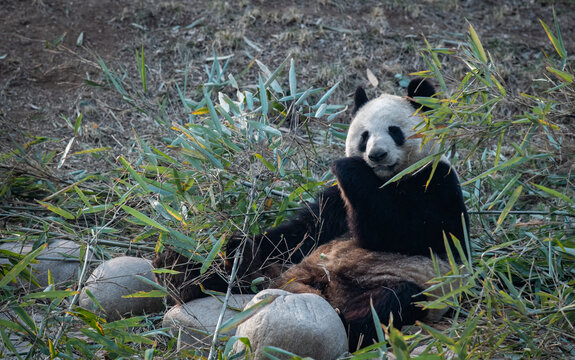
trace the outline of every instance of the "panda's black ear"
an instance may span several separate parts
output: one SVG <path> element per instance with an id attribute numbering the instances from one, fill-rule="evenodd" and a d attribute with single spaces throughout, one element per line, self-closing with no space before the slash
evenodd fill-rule
<path id="1" fill-rule="evenodd" d="M 408 98 L 421 97 L 432 97 L 436 92 L 434 87 L 427 79 L 418 78 L 410 81 L 408 88 Z M 410 101 L 413 107 L 417 109 L 423 105 L 417 103 L 413 101 Z M 431 110 L 430 108 L 424 106 L 421 111 L 426 111 Z"/>
<path id="2" fill-rule="evenodd" d="M 353 114 L 355 114 L 363 105 L 369 101 L 369 100 L 366 93 L 364 89 L 361 86 L 356 89 L 354 97 L 354 107 L 352 113 Z"/>

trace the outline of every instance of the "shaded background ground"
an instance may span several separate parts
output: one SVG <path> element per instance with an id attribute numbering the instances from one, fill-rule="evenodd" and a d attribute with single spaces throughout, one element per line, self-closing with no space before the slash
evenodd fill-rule
<path id="1" fill-rule="evenodd" d="M 62 117 L 74 119 L 80 113 L 84 114 L 82 138 L 74 145 L 73 151 L 93 147 L 111 147 L 120 153 L 126 152 L 133 137 L 132 127 L 142 136 L 155 136 L 154 122 L 124 106 L 117 94 L 84 83 L 87 78 L 101 84 L 104 78 L 96 60 L 101 57 L 112 69 L 126 69 L 128 73 L 137 74 L 135 52 L 143 46 L 152 87 L 147 92 L 159 102 L 168 94 L 175 94 L 175 83 L 184 81 L 182 71 L 187 65 L 192 83 L 202 84 L 206 78 L 204 67 L 212 55 L 233 56 L 228 73 L 239 74 L 255 57 L 273 69 L 291 52 L 295 58 L 300 86 L 330 86 L 339 81 L 343 81 L 333 99 L 335 103 L 350 102 L 348 96 L 357 85 L 369 86 L 370 96 L 382 92 L 402 92 L 393 76 L 427 69 L 417 52 L 424 47 L 424 35 L 433 47 L 457 48 L 466 38 L 468 22 L 474 25 L 486 47 L 502 66 L 502 77 L 518 92 L 529 92 L 533 86 L 533 70 L 543 63 L 543 52 L 552 50 L 538 19 L 551 23 L 553 5 L 557 13 L 569 53 L 573 50 L 575 4 L 571 2 L 527 1 L 356 1 L 161 1 L 31 1 L 5 0 L 1 2 L 0 45 L 0 143 L 3 150 L 34 140 L 35 136 L 49 137 L 48 147 L 61 154 L 73 133 Z M 447 72 L 455 84 L 459 79 L 461 63 Z M 258 67 L 247 70 L 244 80 L 251 80 L 258 75 Z M 377 90 L 365 75 L 369 69 L 378 81 Z M 75 158 L 65 164 L 73 170 Z"/>

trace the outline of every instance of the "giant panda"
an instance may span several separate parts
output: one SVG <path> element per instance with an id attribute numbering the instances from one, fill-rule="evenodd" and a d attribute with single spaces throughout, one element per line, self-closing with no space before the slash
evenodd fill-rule
<path id="1" fill-rule="evenodd" d="M 292 219 L 251 239 L 233 237 L 228 244 L 228 253 L 244 244 L 243 259 L 240 273 L 244 275 L 245 285 L 261 275 L 261 268 L 273 276 L 279 275 L 285 268 L 279 265 L 299 263 L 317 247 L 352 231 L 360 243 L 360 247 L 370 250 L 393 252 L 408 255 L 418 255 L 429 256 L 430 251 L 443 257 L 446 253 L 444 233 L 449 241 L 452 235 L 463 241 L 468 224 L 468 218 L 457 174 L 445 157 L 441 158 L 435 169 L 430 165 L 383 188 L 379 189 L 385 182 L 411 165 L 436 152 L 435 144 L 431 142 L 422 145 L 422 139 L 416 132 L 416 127 L 424 120 L 419 112 L 427 110 L 412 100 L 417 97 L 430 97 L 436 93 L 433 87 L 427 80 L 416 79 L 409 82 L 407 98 L 386 94 L 370 101 L 362 87 L 355 91 L 353 115 L 346 141 L 346 157 L 335 162 L 331 169 L 340 185 L 328 187 L 318 197 L 316 202 L 309 204 Z M 356 205 L 349 207 L 349 201 Z M 343 188 L 347 196 L 342 196 Z"/>
<path id="2" fill-rule="evenodd" d="M 351 346 L 368 344 L 373 338 L 374 328 L 368 301 L 372 299 L 381 320 L 389 319 L 390 312 L 397 327 L 430 315 L 413 303 L 425 299 L 421 293 L 429 280 L 437 275 L 430 258 L 432 253 L 439 257 L 440 274 L 447 272 L 445 240 L 453 236 L 463 241 L 468 227 L 468 218 L 457 174 L 446 158 L 442 157 L 435 168 L 431 164 L 394 182 L 383 186 L 390 178 L 437 150 L 432 142 L 423 144 L 415 129 L 423 120 L 421 112 L 427 110 L 412 100 L 417 97 L 431 97 L 436 91 L 427 80 L 416 79 L 410 82 L 407 97 L 385 94 L 370 101 L 362 87 L 355 92 L 353 115 L 346 141 L 346 156 L 334 162 L 332 170 L 337 179 L 337 186 L 327 187 L 313 203 L 307 205 L 290 220 L 252 238 L 241 235 L 233 236 L 227 244 L 227 255 L 230 259 L 239 248 L 243 250 L 234 292 L 248 291 L 254 279 L 263 277 L 269 280 L 265 286 L 281 287 L 296 292 L 314 292 L 323 296 L 342 313 L 342 317 L 349 327 Z M 176 302 L 182 303 L 204 295 L 201 287 L 222 292 L 228 287 L 225 279 L 217 275 L 199 277 L 200 264 L 189 263 L 188 259 L 169 249 L 154 259 L 155 267 L 169 267 L 179 271 L 177 275 L 167 274 L 163 280 Z"/>

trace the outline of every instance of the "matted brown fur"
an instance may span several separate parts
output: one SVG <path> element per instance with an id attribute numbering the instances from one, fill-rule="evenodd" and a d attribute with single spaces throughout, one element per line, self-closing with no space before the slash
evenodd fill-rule
<path id="1" fill-rule="evenodd" d="M 348 308 L 349 304 L 353 305 L 356 299 L 366 293 L 401 282 L 410 281 L 425 289 L 431 285 L 429 281 L 441 275 L 447 274 L 451 269 L 450 265 L 445 261 L 437 258 L 435 262 L 429 257 L 421 256 L 410 256 L 394 253 L 390 253 L 367 250 L 359 247 L 353 240 L 338 240 L 321 246 L 299 264 L 293 266 L 273 282 L 273 287 L 280 288 L 293 293 L 312 293 L 322 296 L 335 308 L 344 314 L 357 309 Z M 444 314 L 446 310 L 428 310 L 424 320 L 437 321 Z M 437 288 L 429 293 L 437 296 L 441 296 L 450 289 Z"/>

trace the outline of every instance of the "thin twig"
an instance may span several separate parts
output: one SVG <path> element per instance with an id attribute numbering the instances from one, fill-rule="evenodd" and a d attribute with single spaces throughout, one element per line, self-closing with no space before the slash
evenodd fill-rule
<path id="1" fill-rule="evenodd" d="M 230 279 L 224 300 L 222 305 L 222 309 L 219 315 L 215 330 L 213 336 L 209 354 L 208 356 L 208 360 L 213 360 L 215 356 L 215 351 L 218 337 L 221 325 L 223 321 L 223 317 L 226 310 L 233 286 L 233 284 L 236 278 L 238 269 L 243 253 L 244 246 L 239 246 L 236 251 L 234 255 L 234 259 L 232 269 L 230 275 Z M 256 186 L 251 186 L 250 201 L 249 205 L 246 209 L 252 209 L 253 201 L 255 196 Z M 247 232 L 249 216 L 245 216 L 242 229 L 245 234 Z M 251 177 L 255 180 L 255 175 Z"/>

